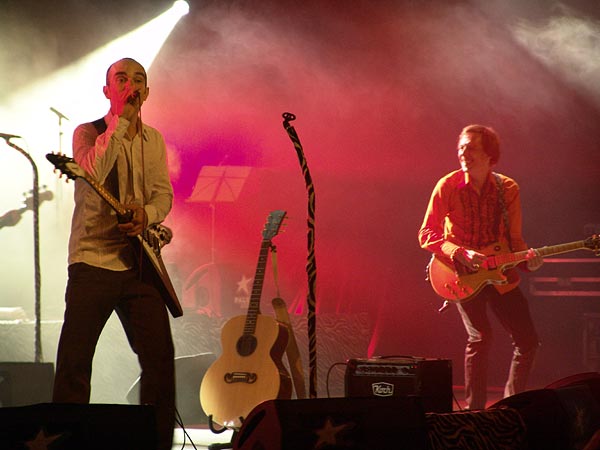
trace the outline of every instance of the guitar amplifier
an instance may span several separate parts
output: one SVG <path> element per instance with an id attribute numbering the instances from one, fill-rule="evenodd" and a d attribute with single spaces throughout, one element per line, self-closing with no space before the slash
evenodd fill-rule
<path id="1" fill-rule="evenodd" d="M 450 360 L 414 357 L 405 357 L 383 358 L 378 357 L 369 359 L 351 359 L 347 361 L 345 376 L 345 397 L 392 397 L 408 395 L 416 395 L 421 397 L 426 412 L 452 412 L 452 364 Z"/>

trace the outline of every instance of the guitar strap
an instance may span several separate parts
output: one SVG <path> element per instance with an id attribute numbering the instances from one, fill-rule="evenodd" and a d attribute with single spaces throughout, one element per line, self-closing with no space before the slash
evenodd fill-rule
<path id="1" fill-rule="evenodd" d="M 99 135 L 105 132 L 107 128 L 107 126 L 105 122 L 104 117 L 101 118 L 96 120 L 92 122 L 92 123 L 96 129 Z"/>
<path id="2" fill-rule="evenodd" d="M 274 279 L 274 281 L 276 289 L 277 297 L 280 297 L 280 292 L 278 278 L 278 268 L 277 251 L 276 246 L 272 245 L 271 244 L 270 250 L 271 248 L 271 257 Z"/>
<path id="3" fill-rule="evenodd" d="M 506 234 L 507 239 L 509 244 L 509 247 L 512 251 L 512 246 L 510 229 L 509 222 L 508 214 L 505 201 L 504 190 L 504 186 L 502 182 L 501 178 L 497 173 L 493 173 L 495 178 L 498 190 L 498 197 L 501 209 L 502 209 L 503 220 L 505 228 Z"/>
<path id="4" fill-rule="evenodd" d="M 276 286 L 277 297 L 272 300 L 272 305 L 274 309 L 277 320 L 285 325 L 288 330 L 289 337 L 286 351 L 292 379 L 297 398 L 300 399 L 306 398 L 306 391 L 304 379 L 304 373 L 302 363 L 298 346 L 290 319 L 285 301 L 280 297 L 280 293 L 278 279 L 278 273 L 277 254 L 275 246 L 271 246 L 271 255 L 275 286 Z"/>

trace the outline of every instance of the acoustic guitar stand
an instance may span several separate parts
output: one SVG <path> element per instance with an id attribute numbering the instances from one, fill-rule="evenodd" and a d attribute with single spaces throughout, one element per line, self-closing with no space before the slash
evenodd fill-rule
<path id="1" fill-rule="evenodd" d="M 236 434 L 235 431 L 232 437 L 232 441 L 228 443 L 216 443 L 208 445 L 208 450 L 216 450 L 233 449 L 233 442 L 235 438 Z"/>
<path id="2" fill-rule="evenodd" d="M 237 430 L 234 430 L 231 439 L 230 443 L 214 443 L 207 446 L 208 450 L 218 450 L 233 449 L 233 442 L 234 442 L 238 432 Z M 226 427 L 216 428 L 212 419 L 212 415 L 208 415 L 208 423 L 209 429 L 214 433 L 218 435 L 229 429 Z"/>

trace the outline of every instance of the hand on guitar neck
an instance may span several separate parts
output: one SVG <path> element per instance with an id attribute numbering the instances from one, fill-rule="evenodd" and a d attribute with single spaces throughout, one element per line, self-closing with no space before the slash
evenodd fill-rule
<path id="1" fill-rule="evenodd" d="M 467 249 L 459 246 L 452 254 L 451 258 L 454 263 L 458 263 L 463 265 L 471 272 L 476 272 L 482 267 L 487 269 L 486 265 L 487 259 L 486 255 L 475 250 Z M 530 248 L 525 257 L 528 271 L 533 271 L 537 270 L 543 265 L 543 258 L 536 249 Z"/>
<path id="2" fill-rule="evenodd" d="M 120 231 L 126 234 L 130 237 L 133 237 L 141 234 L 148 227 L 148 219 L 144 208 L 135 204 L 127 204 L 123 206 L 132 214 L 128 214 L 125 216 L 119 216 L 119 222 L 118 227 Z"/>

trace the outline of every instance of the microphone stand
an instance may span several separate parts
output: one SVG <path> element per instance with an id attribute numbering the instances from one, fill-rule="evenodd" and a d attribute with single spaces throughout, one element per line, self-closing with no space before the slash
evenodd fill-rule
<path id="1" fill-rule="evenodd" d="M 58 116 L 58 125 L 59 135 L 58 150 L 61 155 L 62 153 L 62 139 L 63 135 L 62 126 L 62 119 L 69 120 L 66 116 L 59 111 L 52 107 L 49 107 L 50 111 L 51 111 Z"/>
<path id="2" fill-rule="evenodd" d="M 31 156 L 21 148 L 15 144 L 10 142 L 10 137 L 5 137 L 6 144 L 15 149 L 28 159 L 32 166 L 33 172 L 33 185 L 32 196 L 33 202 L 32 207 L 34 222 L 34 261 L 35 293 L 35 344 L 35 362 L 39 363 L 43 361 L 41 341 L 41 327 L 40 312 L 41 308 L 40 295 L 41 287 L 40 266 L 39 243 L 39 184 L 37 167 Z"/>

